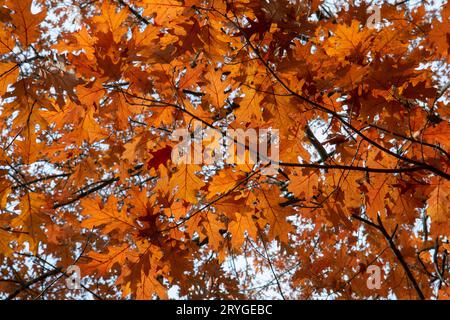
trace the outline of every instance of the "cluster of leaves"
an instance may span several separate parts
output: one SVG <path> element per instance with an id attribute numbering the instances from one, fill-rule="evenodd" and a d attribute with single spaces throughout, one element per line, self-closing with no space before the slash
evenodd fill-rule
<path id="1" fill-rule="evenodd" d="M 331 6 L 318 0 L 293 1 L 233 0 L 65 0 L 0 0 L 0 93 L 1 97 L 0 206 L 0 292 L 8 298 L 64 298 L 71 294 L 63 285 L 68 266 L 79 265 L 84 278 L 82 291 L 96 298 L 167 298 L 169 289 L 178 287 L 177 296 L 191 298 L 253 298 L 261 296 L 262 289 L 271 287 L 273 295 L 285 298 L 448 298 L 450 294 L 449 261 L 450 241 L 450 114 L 445 73 L 448 69 L 450 36 L 450 4 L 428 7 L 425 0 L 413 7 L 406 2 L 381 4 L 381 24 L 376 28 L 364 27 L 371 13 L 367 3 Z M 177 127 L 192 130 L 194 121 L 212 129 L 279 129 L 280 160 L 278 173 L 268 176 L 261 173 L 262 166 L 218 163 L 208 166 L 172 163 L 171 154 L 177 142 L 170 135 Z M 367 288 L 365 269 L 373 264 L 383 268 L 381 289 Z M 258 287 L 258 273 L 268 280 Z"/>

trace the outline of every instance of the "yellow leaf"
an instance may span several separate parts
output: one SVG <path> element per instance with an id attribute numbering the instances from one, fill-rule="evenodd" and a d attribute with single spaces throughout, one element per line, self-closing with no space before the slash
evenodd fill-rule
<path id="1" fill-rule="evenodd" d="M 327 54 L 339 60 L 345 60 L 346 57 L 352 54 L 361 54 L 361 55 L 370 49 L 371 42 L 370 39 L 373 33 L 371 29 L 365 28 L 360 29 L 360 24 L 358 20 L 353 20 L 351 26 L 343 25 L 338 25 L 333 36 L 329 38 L 325 48 Z"/>
<path id="2" fill-rule="evenodd" d="M 270 228 L 269 233 L 269 239 L 273 240 L 277 238 L 284 243 L 288 243 L 289 239 L 288 234 L 296 229 L 285 219 L 293 213 L 290 208 L 280 206 L 282 199 L 279 195 L 279 191 L 272 187 L 269 187 L 265 189 L 256 190 L 256 192 L 252 194 L 252 202 L 256 204 L 256 209 L 261 212 L 262 216 L 258 221 L 262 230 L 267 224 Z"/>
<path id="3" fill-rule="evenodd" d="M 128 252 L 131 250 L 129 245 L 127 243 L 123 243 L 119 246 L 109 246 L 108 251 L 103 253 L 91 252 L 87 255 L 91 260 L 89 263 L 83 264 L 80 266 L 85 272 L 89 273 L 95 271 L 97 272 L 99 276 L 106 276 L 116 266 L 123 266 L 126 261 Z"/>
<path id="4" fill-rule="evenodd" d="M 247 235 L 254 240 L 257 240 L 259 236 L 258 233 L 258 228 L 255 220 L 253 220 L 251 212 L 236 212 L 236 218 L 229 223 L 228 227 L 228 231 L 232 234 L 231 243 L 234 249 L 239 250 L 244 242 L 245 240 L 245 232 L 247 232 Z"/>
<path id="5" fill-rule="evenodd" d="M 22 0 L 18 1 L 12 0 L 7 5 L 15 12 L 12 16 L 12 22 L 15 27 L 14 33 L 18 38 L 22 45 L 28 46 L 36 41 L 39 37 L 41 33 L 39 25 L 42 21 L 46 15 L 45 9 L 38 13 L 34 14 L 31 12 L 32 6 L 32 0 Z"/>
<path id="6" fill-rule="evenodd" d="M 196 171 L 200 171 L 200 166 L 196 165 L 184 164 L 177 167 L 177 171 L 172 176 L 169 183 L 171 189 L 176 189 L 175 193 L 175 197 L 180 199 L 184 199 L 191 203 L 197 203 L 197 191 L 205 185 L 204 181 L 195 174 Z"/>
<path id="7" fill-rule="evenodd" d="M 81 206 L 83 209 L 83 215 L 88 215 L 89 217 L 81 223 L 81 226 L 87 228 L 93 228 L 102 226 L 102 232 L 106 234 L 110 233 L 116 229 L 120 234 L 124 234 L 129 231 L 135 228 L 133 219 L 127 214 L 127 210 L 124 205 L 119 212 L 117 199 L 114 197 L 110 197 L 104 207 L 100 204 L 98 199 L 90 199 L 86 198 L 81 201 Z"/>
<path id="8" fill-rule="evenodd" d="M 242 180 L 246 176 L 243 173 L 237 172 L 233 169 L 229 167 L 225 170 L 221 170 L 218 174 L 213 177 L 209 185 L 207 199 L 211 199 L 215 197 L 219 194 L 223 194 L 229 191 L 235 187 L 237 183 Z"/>
<path id="9" fill-rule="evenodd" d="M 449 223 L 450 219 L 450 183 L 446 180 L 444 181 L 440 181 L 439 183 L 430 194 L 430 197 L 427 202 L 428 206 L 427 211 L 433 222 L 440 223 Z"/>
<path id="10" fill-rule="evenodd" d="M 108 1 L 104 1 L 102 7 L 100 16 L 96 16 L 92 19 L 96 27 L 100 32 L 105 33 L 112 32 L 115 43 L 119 43 L 121 39 L 127 32 L 127 28 L 122 25 L 128 15 L 127 9 L 123 9 L 117 12 L 117 7 L 115 4 Z"/>
<path id="11" fill-rule="evenodd" d="M 145 7 L 144 12 L 144 16 L 152 16 L 154 19 L 157 25 L 162 25 L 179 17 L 186 8 L 181 1 L 171 0 L 142 0 Z"/>
<path id="12" fill-rule="evenodd" d="M 19 230 L 23 232 L 19 238 L 20 242 L 26 241 L 29 243 L 31 251 L 36 252 L 39 242 L 45 235 L 41 228 L 42 224 L 51 222 L 50 218 L 45 211 L 47 204 L 44 195 L 30 192 L 20 198 L 20 202 L 18 206 L 21 212 L 20 214 L 11 221 L 11 225 L 15 230 Z"/>

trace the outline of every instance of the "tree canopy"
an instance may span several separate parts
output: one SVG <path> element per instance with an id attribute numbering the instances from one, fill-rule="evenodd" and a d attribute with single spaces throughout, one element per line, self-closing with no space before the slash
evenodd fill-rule
<path id="1" fill-rule="evenodd" d="M 450 297 L 450 136 L 449 81 L 450 4 L 406 1 L 345 3 L 315 0 L 63 0 L 0 0 L 0 295 L 8 299 L 55 299 L 78 297 L 101 299 L 142 299 L 182 297 L 192 299 L 282 298 L 287 299 L 384 299 L 430 299 Z M 181 127 L 194 134 L 194 122 L 225 135 L 228 129 L 278 130 L 279 158 L 277 171 L 264 175 L 265 164 L 215 162 L 211 164 L 176 163 L 171 155 L 178 142 L 171 134 Z M 74 291 L 66 287 L 69 266 L 80 267 L 82 288 Z M 381 286 L 373 288 L 367 285 L 369 265 L 381 268 Z M 375 13 L 381 18 L 373 25 L 367 25 Z"/>

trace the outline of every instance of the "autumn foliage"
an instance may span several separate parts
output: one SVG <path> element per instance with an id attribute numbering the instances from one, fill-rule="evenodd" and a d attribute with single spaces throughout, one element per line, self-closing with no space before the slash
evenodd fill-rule
<path id="1" fill-rule="evenodd" d="M 234 0 L 72 0 L 0 0 L 0 145 L 0 294 L 3 298 L 40 299 L 84 298 L 107 299 L 142 299 L 183 297 L 193 299 L 281 298 L 290 299 L 332 298 L 337 299 L 444 299 L 450 297 L 450 117 L 448 85 L 450 30 L 450 4 L 428 5 L 427 1 L 380 3 L 380 23 L 374 28 L 365 25 L 372 13 L 370 3 L 327 4 L 317 0 L 292 1 Z M 262 174 L 263 164 L 176 164 L 170 156 L 177 142 L 170 134 L 177 128 L 192 128 L 193 121 L 226 134 L 227 129 L 279 129 L 280 160 L 278 171 L 271 175 Z M 66 288 L 67 268 L 73 264 L 81 268 L 82 288 L 74 291 Z M 367 287 L 367 268 L 372 265 L 381 267 L 381 288 Z"/>

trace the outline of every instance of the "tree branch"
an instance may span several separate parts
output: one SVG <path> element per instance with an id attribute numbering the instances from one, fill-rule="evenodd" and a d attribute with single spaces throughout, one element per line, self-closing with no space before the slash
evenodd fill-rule
<path id="1" fill-rule="evenodd" d="M 80 193 L 75 197 L 65 202 L 59 203 L 54 204 L 53 209 L 56 209 L 73 203 L 97 191 L 102 189 L 107 186 L 115 182 L 120 180 L 120 178 L 118 177 L 114 177 L 106 180 L 94 187 Z"/>
<path id="2" fill-rule="evenodd" d="M 298 163 L 291 163 L 279 161 L 278 162 L 267 158 L 262 158 L 262 160 L 269 161 L 274 164 L 285 167 L 315 168 L 316 169 L 337 169 L 379 173 L 395 173 L 412 172 L 427 169 L 424 165 L 402 168 L 380 168 L 360 167 L 348 165 L 342 165 L 334 164 L 324 165 L 312 163 L 308 164 Z M 235 143 L 244 147 L 251 152 L 257 154 L 255 150 L 250 149 L 248 145 L 240 143 L 237 138 L 233 138 L 227 135 L 227 133 L 215 127 L 215 126 L 200 118 L 194 114 L 178 105 L 173 103 L 140 97 L 125 91 L 121 90 L 122 93 L 133 98 L 152 103 L 153 104 L 127 102 L 133 105 L 137 105 L 151 108 L 154 107 L 171 107 L 185 113 L 210 128 L 220 133 L 231 140 Z"/>
<path id="3" fill-rule="evenodd" d="M 13 299 L 17 296 L 23 291 L 27 289 L 34 284 L 38 283 L 44 280 L 49 277 L 60 273 L 62 270 L 61 268 L 57 268 L 55 269 L 47 272 L 38 277 L 27 282 L 23 284 L 17 289 L 8 296 L 5 300 L 11 300 Z"/>
<path id="4" fill-rule="evenodd" d="M 333 116 L 346 127 L 350 129 L 364 140 L 383 152 L 403 161 L 419 166 L 421 166 L 431 172 L 448 180 L 450 180 L 450 174 L 439 169 L 427 163 L 415 160 L 396 153 L 387 148 L 384 147 L 379 143 L 368 137 L 346 120 L 337 112 L 326 107 L 298 93 L 290 88 L 277 74 L 270 66 L 268 62 L 264 60 L 260 53 L 259 49 L 255 47 L 239 24 L 238 24 L 226 15 L 215 9 L 212 10 L 214 11 L 232 24 L 240 31 L 245 39 L 247 44 L 252 50 L 266 69 L 282 87 L 298 99 L 311 105 L 324 112 Z M 194 7 L 197 9 L 202 10 L 202 8 Z"/>
<path id="5" fill-rule="evenodd" d="M 125 1 L 121 0 L 117 0 L 117 2 L 123 6 L 125 6 L 138 20 L 147 25 L 151 24 L 150 23 L 150 21 L 149 21 L 142 16 L 142 15 L 127 3 Z"/>
<path id="6" fill-rule="evenodd" d="M 392 236 L 388 233 L 383 224 L 379 215 L 377 216 L 377 220 L 378 224 L 376 224 L 371 221 L 361 217 L 357 215 L 351 215 L 356 219 L 380 231 L 387 241 L 391 249 L 403 268 L 408 278 L 412 284 L 417 294 L 421 300 L 426 299 L 416 280 L 404 258 L 402 254 L 395 244 L 393 240 L 395 232 Z"/>

